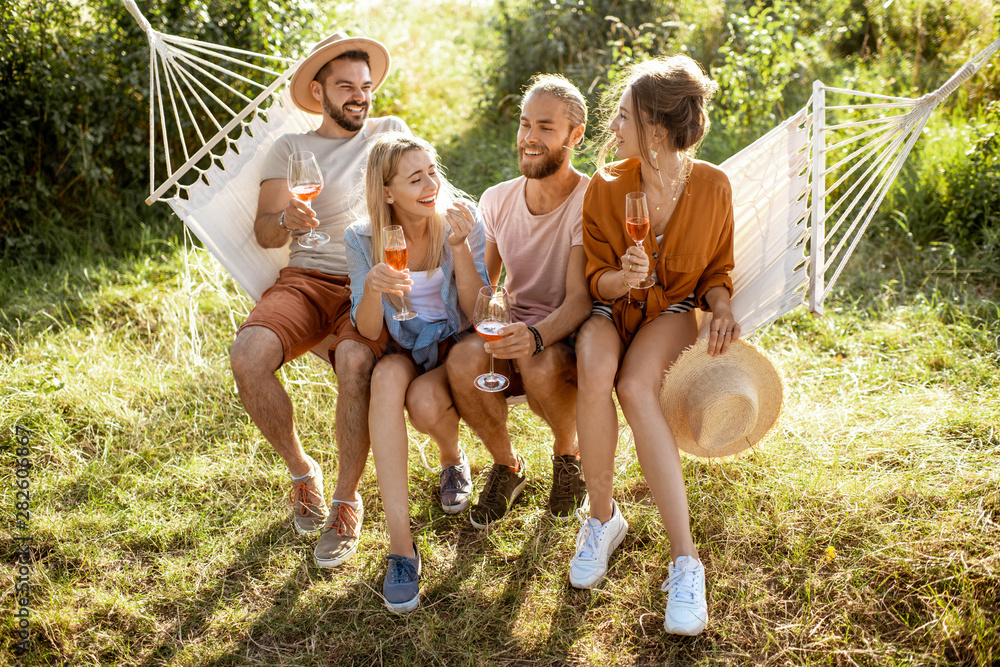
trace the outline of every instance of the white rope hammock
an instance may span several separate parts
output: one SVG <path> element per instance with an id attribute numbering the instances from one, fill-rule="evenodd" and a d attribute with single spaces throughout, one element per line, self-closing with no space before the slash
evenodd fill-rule
<path id="1" fill-rule="evenodd" d="M 810 311 L 818 314 L 934 109 L 963 82 L 975 74 L 1000 48 L 998 39 L 965 65 L 938 90 L 914 100 L 831 87 L 815 82 L 811 101 L 789 119 L 722 164 L 733 185 L 735 226 L 734 312 L 747 336 L 803 303 L 808 293 Z M 150 203 L 163 199 L 255 301 L 286 265 L 288 249 L 264 250 L 257 245 L 253 233 L 261 163 L 274 140 L 283 133 L 308 131 L 318 125 L 317 117 L 298 111 L 290 102 L 285 85 L 299 62 L 166 35 L 153 29 L 132 0 L 122 0 L 145 32 L 150 46 Z M 236 112 L 213 90 L 242 101 L 246 106 Z M 193 152 L 186 143 L 185 132 L 196 134 L 202 146 Z M 158 186 L 154 165 L 161 159 L 167 175 Z M 291 66 L 279 73 L 264 66 L 269 60 Z M 227 68 L 227 62 L 253 71 L 247 77 Z"/>

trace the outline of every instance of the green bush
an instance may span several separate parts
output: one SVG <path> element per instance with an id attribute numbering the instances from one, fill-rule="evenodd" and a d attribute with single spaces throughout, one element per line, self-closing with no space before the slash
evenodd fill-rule
<path id="1" fill-rule="evenodd" d="M 494 26 L 501 34 L 502 54 L 491 77 L 492 103 L 501 114 L 518 108 L 522 91 L 531 76 L 537 73 L 562 73 L 579 87 L 593 104 L 607 80 L 608 70 L 619 56 L 611 51 L 616 41 L 619 53 L 639 41 L 646 52 L 659 50 L 659 46 L 666 48 L 666 38 L 658 38 L 656 48 L 649 43 L 656 26 L 669 30 L 669 24 L 663 19 L 665 3 L 659 0 L 595 0 L 587 2 L 567 0 L 498 0 Z"/>
<path id="2" fill-rule="evenodd" d="M 941 187 L 934 189 L 930 204 L 921 217 L 920 232 L 926 238 L 942 236 L 955 243 L 967 246 L 990 244 L 995 248 L 1000 240 L 1000 102 L 995 101 L 988 104 L 981 118 L 970 125 L 970 146 L 960 159 L 941 171 Z"/>
<path id="3" fill-rule="evenodd" d="M 0 9 L 5 39 L 0 42 L 0 109 L 0 143 L 5 160 L 0 162 L 0 255 L 49 261 L 62 249 L 64 236 L 88 228 L 81 242 L 104 244 L 113 249 L 122 238 L 116 229 L 101 229 L 101 220 L 126 220 L 129 225 L 141 225 L 143 216 L 133 214 L 148 192 L 149 53 L 144 33 L 119 0 L 81 0 L 77 2 L 54 2 L 43 0 L 8 0 Z M 294 0 L 160 0 L 141 7 L 154 28 L 200 40 L 265 53 L 278 53 L 286 39 L 301 37 L 298 25 L 308 25 L 316 4 Z M 122 208 L 133 213 L 122 217 Z"/>

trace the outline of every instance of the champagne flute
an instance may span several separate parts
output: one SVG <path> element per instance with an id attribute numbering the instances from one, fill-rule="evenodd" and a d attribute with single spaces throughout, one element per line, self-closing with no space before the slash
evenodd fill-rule
<path id="1" fill-rule="evenodd" d="M 480 289 L 475 307 L 474 320 L 476 332 L 489 342 L 503 338 L 498 330 L 510 323 L 507 292 L 503 287 L 485 286 Z M 490 353 L 490 372 L 476 377 L 474 384 L 478 389 L 488 392 L 500 392 L 510 384 L 508 378 L 494 372 L 493 357 Z"/>
<path id="2" fill-rule="evenodd" d="M 288 168 L 288 187 L 292 195 L 301 201 L 309 203 L 320 193 L 323 187 L 323 176 L 313 153 L 306 151 L 301 151 L 290 154 Z M 299 245 L 308 248 L 313 248 L 327 243 L 330 239 L 329 235 L 312 229 L 308 234 L 300 236 L 298 240 Z"/>
<path id="3" fill-rule="evenodd" d="M 386 263 L 396 271 L 402 271 L 406 269 L 408 261 L 408 253 L 403 228 L 398 225 L 389 225 L 383 228 L 384 251 Z M 407 292 L 402 293 L 402 309 L 393 315 L 393 319 L 399 321 L 409 320 L 416 317 L 418 313 L 412 309 Z"/>
<path id="4" fill-rule="evenodd" d="M 626 231 L 633 240 L 636 246 L 641 249 L 643 241 L 649 233 L 650 223 L 646 195 L 642 192 L 634 192 L 626 194 Z M 649 275 L 635 284 L 627 283 L 631 288 L 642 289 L 648 288 L 656 283 Z"/>

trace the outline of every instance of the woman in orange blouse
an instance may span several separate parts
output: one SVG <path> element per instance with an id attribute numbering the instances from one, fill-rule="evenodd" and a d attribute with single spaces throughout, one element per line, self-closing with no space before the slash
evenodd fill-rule
<path id="1" fill-rule="evenodd" d="M 708 624 L 703 569 L 692 536 L 681 464 L 674 438 L 660 408 L 658 394 L 664 373 L 698 334 L 694 307 L 711 312 L 709 352 L 722 355 L 741 331 L 730 310 L 731 281 L 727 273 L 733 268 L 733 220 L 731 190 L 726 174 L 713 165 L 693 159 L 692 154 L 709 127 L 706 104 L 717 87 L 688 56 L 677 56 L 640 63 L 629 69 L 614 95 L 606 140 L 598 158 L 599 168 L 586 193 L 583 211 L 586 274 L 595 303 L 594 312 L 580 330 L 577 343 L 579 385 L 577 411 L 579 447 L 590 498 L 590 517 L 581 514 L 582 524 L 570 570 L 570 583 L 579 588 L 594 588 L 605 576 L 609 556 L 624 538 L 628 526 L 612 496 L 615 450 L 618 433 L 617 417 L 611 394 L 613 387 L 633 433 L 637 456 L 669 538 L 671 554 L 663 590 L 668 593 L 664 626 L 668 633 L 695 635 Z M 644 191 L 649 202 L 650 230 L 641 247 L 636 247 L 625 230 L 625 195 Z M 655 284 L 647 289 L 629 289 L 652 272 Z M 605 165 L 605 157 L 613 148 L 621 161 Z"/>

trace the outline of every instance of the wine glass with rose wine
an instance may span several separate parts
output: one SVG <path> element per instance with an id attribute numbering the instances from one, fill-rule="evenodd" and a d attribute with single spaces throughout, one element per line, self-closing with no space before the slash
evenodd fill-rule
<path id="1" fill-rule="evenodd" d="M 288 187 L 291 193 L 295 198 L 308 204 L 320 193 L 323 187 L 323 178 L 313 152 L 301 151 L 290 154 L 288 166 Z M 309 233 L 299 237 L 298 244 L 307 248 L 314 248 L 327 243 L 330 239 L 329 235 L 312 229 Z"/>
<path id="2" fill-rule="evenodd" d="M 642 192 L 634 192 L 626 194 L 626 231 L 637 247 L 642 248 L 643 241 L 649 233 L 650 223 L 646 195 Z M 627 283 L 631 288 L 642 289 L 651 287 L 656 282 L 648 275 L 637 283 Z"/>
<path id="3" fill-rule="evenodd" d="M 476 332 L 487 341 L 494 341 L 504 337 L 498 332 L 510 322 L 507 291 L 503 287 L 485 286 L 479 290 L 473 318 Z M 478 389 L 488 392 L 500 392 L 509 385 L 509 379 L 500 374 L 494 372 L 493 357 L 490 353 L 490 372 L 476 377 L 474 384 Z"/>
<path id="4" fill-rule="evenodd" d="M 383 234 L 385 261 L 393 269 L 401 272 L 407 268 L 408 254 L 403 228 L 398 225 L 390 225 L 383 228 Z M 407 292 L 402 292 L 402 308 L 393 315 L 393 319 L 399 321 L 409 320 L 417 316 L 417 312 L 412 309 Z"/>

